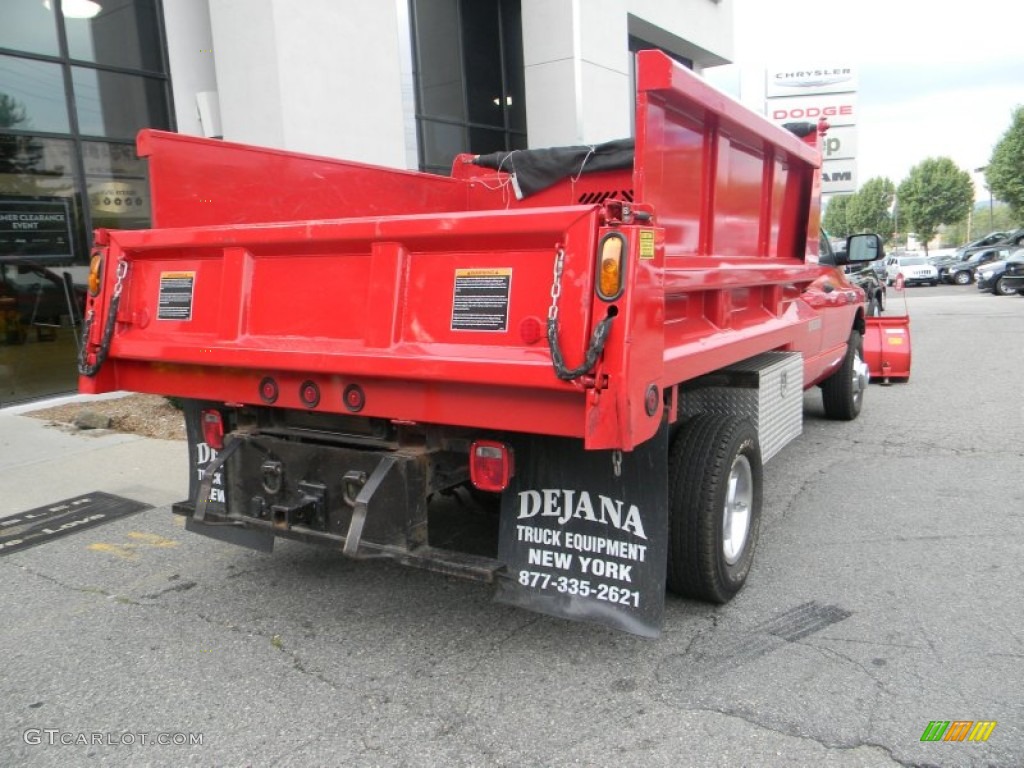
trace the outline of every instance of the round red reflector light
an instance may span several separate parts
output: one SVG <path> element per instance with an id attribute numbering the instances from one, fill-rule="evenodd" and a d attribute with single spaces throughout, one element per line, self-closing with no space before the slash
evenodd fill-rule
<path id="1" fill-rule="evenodd" d="M 260 398 L 264 403 L 273 404 L 277 400 L 279 393 L 279 389 L 275 380 L 270 377 L 264 377 L 259 384 L 259 394 Z"/>
<path id="2" fill-rule="evenodd" d="M 659 404 L 659 394 L 658 387 L 652 384 L 648 388 L 645 395 L 645 409 L 648 416 L 654 416 L 657 411 Z"/>
<path id="3" fill-rule="evenodd" d="M 528 316 L 522 320 L 519 326 L 519 330 L 522 341 L 526 344 L 533 344 L 539 341 L 542 337 L 543 331 L 543 327 L 540 320 L 534 316 Z"/>
<path id="4" fill-rule="evenodd" d="M 343 395 L 344 406 L 351 412 L 357 412 L 361 411 L 365 404 L 365 393 L 359 385 L 351 384 L 345 388 Z"/>
<path id="5" fill-rule="evenodd" d="M 318 387 L 313 381 L 306 381 L 301 385 L 300 392 L 300 397 L 303 403 L 310 408 L 315 407 L 319 404 L 320 398 L 320 392 Z"/>

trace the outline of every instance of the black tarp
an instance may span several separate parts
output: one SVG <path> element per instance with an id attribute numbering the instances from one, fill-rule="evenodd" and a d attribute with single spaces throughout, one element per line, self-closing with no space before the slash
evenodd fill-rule
<path id="1" fill-rule="evenodd" d="M 630 138 L 606 142 L 601 144 L 498 152 L 477 156 L 473 162 L 477 165 L 513 174 L 517 197 L 521 199 L 541 191 L 568 177 L 576 177 L 583 173 L 623 169 L 632 169 L 634 160 L 634 140 Z"/>

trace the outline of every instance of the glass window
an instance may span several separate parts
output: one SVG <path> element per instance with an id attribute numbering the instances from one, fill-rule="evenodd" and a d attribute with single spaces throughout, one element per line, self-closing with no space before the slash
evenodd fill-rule
<path id="1" fill-rule="evenodd" d="M 415 0 L 414 9 L 417 32 L 416 45 L 420 111 L 428 116 L 465 120 L 465 97 L 460 45 L 458 0 Z"/>
<path id="2" fill-rule="evenodd" d="M 470 141 L 468 150 L 463 150 L 478 154 L 485 154 L 493 152 L 506 150 L 506 136 L 505 131 L 475 127 L 470 129 Z"/>
<path id="3" fill-rule="evenodd" d="M 61 133 L 68 132 L 69 126 L 62 73 L 59 64 L 51 63 L 0 55 L 0 130 L 7 129 Z"/>
<path id="4" fill-rule="evenodd" d="M 84 247 L 79 230 L 79 209 L 74 178 L 74 147 L 72 141 L 31 136 L 0 135 L 0 259 L 13 256 L 69 263 L 83 256 Z"/>
<path id="5" fill-rule="evenodd" d="M 109 66 L 156 71 L 162 70 L 158 32 L 157 16 L 153 0 L 100 0 L 101 10 L 92 18 L 76 18 L 67 14 L 69 0 L 64 0 L 65 7 L 64 20 L 70 58 L 87 61 Z"/>
<path id="6" fill-rule="evenodd" d="M 46 55 L 58 55 L 58 45 L 53 8 L 48 8 L 39 0 L 3 0 L 3 23 L 0 27 L 0 47 Z"/>
<path id="7" fill-rule="evenodd" d="M 164 82 L 158 79 L 78 67 L 72 67 L 72 76 L 80 134 L 89 135 L 134 139 L 139 129 L 145 127 L 168 128 L 169 121 Z"/>
<path id="8" fill-rule="evenodd" d="M 469 121 L 500 127 L 504 126 L 504 103 L 507 99 L 503 86 L 498 5 L 490 3 L 468 2 L 462 4 L 462 22 L 467 41 L 464 52 L 467 91 L 469 95 L 468 103 Z M 482 46 L 479 41 L 492 41 Z"/>
<path id="9" fill-rule="evenodd" d="M 468 151 L 465 126 L 424 120 L 421 123 L 423 137 L 422 156 L 423 165 L 431 170 L 449 173 L 455 156 L 461 152 Z"/>
<path id="10" fill-rule="evenodd" d="M 83 157 L 85 169 L 87 190 L 94 227 L 128 229 L 148 227 L 150 215 L 149 190 L 145 162 L 137 157 L 134 145 L 92 141 L 83 143 Z"/>
<path id="11" fill-rule="evenodd" d="M 502 50 L 504 58 L 506 99 L 506 107 L 508 115 L 508 125 L 512 130 L 526 132 L 527 128 L 525 101 L 525 75 L 523 51 L 521 9 L 519 2 L 503 2 L 501 8 Z"/>
<path id="12" fill-rule="evenodd" d="M 455 153 L 470 151 L 482 153 L 523 147 L 526 143 L 526 123 L 520 0 L 411 0 L 416 55 L 417 105 L 422 169 L 447 173 Z"/>

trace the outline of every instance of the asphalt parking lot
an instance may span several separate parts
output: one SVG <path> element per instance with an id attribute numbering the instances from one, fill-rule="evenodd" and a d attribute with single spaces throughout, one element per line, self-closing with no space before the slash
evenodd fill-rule
<path id="1" fill-rule="evenodd" d="M 378 563 L 363 563 L 284 541 L 270 557 L 188 534 L 163 502 L 151 510 L 0 558 L 0 765 L 434 766 L 702 766 L 1024 766 L 1024 398 L 1024 297 L 984 296 L 971 287 L 910 288 L 914 360 L 911 382 L 870 388 L 861 418 L 851 423 L 825 422 L 817 391 L 807 394 L 804 434 L 767 464 L 761 543 L 747 587 L 732 603 L 718 608 L 669 597 L 662 637 L 655 641 L 494 604 L 488 587 Z M 995 721 L 987 742 L 920 740 L 931 721 Z M 901 301 L 890 291 L 888 314 L 899 313 Z M 54 469 L 53 496 L 64 490 Z"/>

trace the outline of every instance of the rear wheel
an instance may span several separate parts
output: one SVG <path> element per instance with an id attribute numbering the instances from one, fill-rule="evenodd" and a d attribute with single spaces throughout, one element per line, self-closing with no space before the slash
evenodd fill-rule
<path id="1" fill-rule="evenodd" d="M 1012 295 L 1017 292 L 1016 288 L 1012 287 L 1006 283 L 1003 277 L 1001 277 L 995 282 L 994 291 L 997 295 L 1008 296 Z"/>
<path id="2" fill-rule="evenodd" d="M 954 279 L 954 283 L 958 285 L 965 285 L 970 284 L 971 280 L 971 276 L 969 272 L 964 271 L 960 271 L 955 274 Z"/>
<path id="3" fill-rule="evenodd" d="M 861 334 L 857 331 L 852 331 L 848 343 L 846 355 L 840 368 L 821 384 L 824 409 L 827 417 L 836 420 L 853 420 L 858 416 L 862 408 L 863 394 L 868 381 L 868 368 L 863 359 L 863 343 Z"/>
<path id="4" fill-rule="evenodd" d="M 762 461 L 756 430 L 749 420 L 717 414 L 701 414 L 688 421 L 673 439 L 669 459 L 669 499 L 670 527 L 667 586 L 674 593 L 715 603 L 725 603 L 740 591 L 749 573 L 758 539 L 762 498 Z"/>

